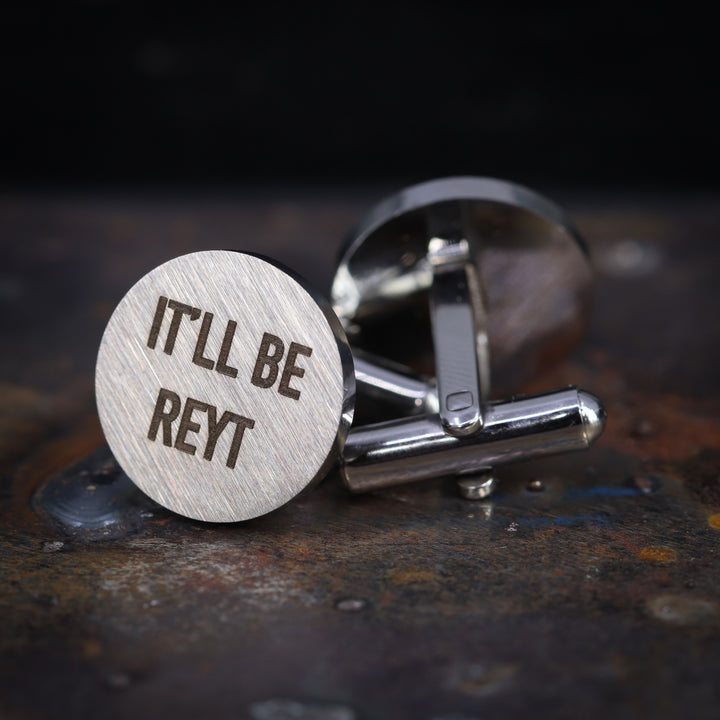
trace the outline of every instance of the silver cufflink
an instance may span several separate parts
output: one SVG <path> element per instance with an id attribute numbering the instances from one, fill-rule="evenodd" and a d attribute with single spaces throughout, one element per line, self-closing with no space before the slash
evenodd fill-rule
<path id="1" fill-rule="evenodd" d="M 333 309 L 342 321 L 354 350 L 360 421 L 364 405 L 399 417 L 384 423 L 362 425 L 351 432 L 344 450 L 343 479 L 352 492 L 360 492 L 431 477 L 458 475 L 460 493 L 473 500 L 489 496 L 495 485 L 491 467 L 515 460 L 588 447 L 603 431 L 606 413 L 596 397 L 574 388 L 506 403 L 489 403 L 492 376 L 504 395 L 575 344 L 583 330 L 590 303 L 592 276 L 588 255 L 578 232 L 560 209 L 536 193 L 512 183 L 486 178 L 459 177 L 437 180 L 408 188 L 375 206 L 347 241 L 332 286 Z M 366 352 L 377 353 L 435 377 L 425 381 L 369 361 Z"/>
<path id="2" fill-rule="evenodd" d="M 553 206 L 530 192 L 504 182 L 475 179 L 449 179 L 410 188 L 374 210 L 344 253 L 332 288 L 333 308 L 295 275 L 266 258 L 230 251 L 197 252 L 171 260 L 148 273 L 127 293 L 111 317 L 99 349 L 96 376 L 97 406 L 107 441 L 120 466 L 141 490 L 166 508 L 195 519 L 218 522 L 246 520 L 277 509 L 324 477 L 338 461 L 347 487 L 358 492 L 428 477 L 458 475 L 466 497 L 482 497 L 492 488 L 486 469 L 513 460 L 586 447 L 603 431 L 604 410 L 592 395 L 573 389 L 502 403 L 489 402 L 490 375 L 510 348 L 538 362 L 548 334 L 567 343 L 578 333 L 576 313 L 586 301 L 590 275 L 585 256 L 571 228 Z M 434 362 L 433 381 L 361 355 L 360 348 L 381 353 L 385 344 L 392 359 L 421 368 Z M 352 427 L 358 385 L 358 411 L 374 404 L 383 421 Z M 565 288 L 557 288 L 552 271 L 540 262 L 560 262 Z M 544 325 L 540 337 L 520 327 L 534 318 Z M 508 279 L 496 281 L 494 275 L 515 260 L 521 265 L 506 270 Z M 545 322 L 543 301 L 553 306 L 553 322 Z M 514 307 L 507 297 L 514 289 L 524 294 Z M 502 325 L 503 343 L 495 343 L 493 331 Z M 358 351 L 354 361 L 347 336 Z"/>
<path id="3" fill-rule="evenodd" d="M 106 439 L 118 463 L 139 488 L 164 507 L 194 519 L 218 522 L 239 521 L 262 515 L 283 505 L 324 476 L 341 451 L 351 423 L 355 392 L 352 359 L 343 328 L 327 302 L 310 291 L 298 278 L 264 258 L 231 251 L 209 251 L 180 256 L 154 269 L 132 287 L 113 313 L 101 341 L 96 370 L 96 396 L 99 415 Z"/>

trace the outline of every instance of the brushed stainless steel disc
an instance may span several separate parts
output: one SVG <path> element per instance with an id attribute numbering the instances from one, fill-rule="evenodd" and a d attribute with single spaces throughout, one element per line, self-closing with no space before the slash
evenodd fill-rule
<path id="1" fill-rule="evenodd" d="M 342 327 L 327 302 L 312 294 L 300 279 L 264 258 L 231 251 L 205 251 L 181 256 L 154 269 L 133 286 L 114 311 L 102 339 L 96 368 L 96 393 L 99 415 L 108 444 L 125 472 L 149 496 L 168 509 L 194 519 L 217 522 L 241 521 L 262 515 L 281 506 L 323 477 L 341 450 L 351 422 L 354 397 L 352 358 Z"/>
<path id="2" fill-rule="evenodd" d="M 428 291 L 434 279 L 427 246 L 434 236 L 467 240 L 483 296 L 493 392 L 509 392 L 570 349 L 581 335 L 589 312 L 592 275 L 587 253 L 578 233 L 561 209 L 532 191 L 509 182 L 486 178 L 456 177 L 432 181 L 405 189 L 373 208 L 349 239 L 340 259 L 331 294 L 334 310 L 342 320 L 353 348 L 365 350 L 408 365 L 419 372 L 434 373 L 434 358 L 428 306 Z"/>

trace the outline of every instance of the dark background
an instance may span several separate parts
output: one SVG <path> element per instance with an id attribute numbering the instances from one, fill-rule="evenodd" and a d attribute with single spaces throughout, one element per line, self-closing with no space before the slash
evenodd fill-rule
<path id="1" fill-rule="evenodd" d="M 461 2 L 194 4 L 87 0 L 41 5 L 17 2 L 2 9 L 2 120 L 5 149 L 0 169 L 0 184 L 5 187 L 44 186 L 181 185 L 309 183 L 370 183 L 380 180 L 413 181 L 450 173 L 493 175 L 524 182 L 582 187 L 715 188 L 717 139 L 715 30 L 709 19 L 682 5 L 649 8 L 578 3 L 574 8 Z"/>

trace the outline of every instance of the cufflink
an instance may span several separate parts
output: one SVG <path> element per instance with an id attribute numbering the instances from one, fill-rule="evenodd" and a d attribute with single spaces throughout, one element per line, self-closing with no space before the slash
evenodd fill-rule
<path id="1" fill-rule="evenodd" d="M 103 431 L 116 460 L 134 483 L 157 503 L 183 516 L 216 523 L 245 520 L 273 511 L 320 480 L 337 459 L 351 424 L 355 389 L 351 355 L 343 329 L 328 304 L 295 275 L 267 259 L 233 251 L 206 251 L 180 256 L 152 270 L 133 286 L 113 313 L 101 341 L 96 368 L 96 402 Z"/>
<path id="2" fill-rule="evenodd" d="M 355 354 L 359 413 L 399 417 L 384 423 L 364 425 L 352 431 L 345 449 L 343 477 L 350 490 L 359 492 L 430 477 L 457 474 L 462 495 L 475 499 L 489 496 L 495 484 L 490 468 L 517 459 L 588 447 L 604 430 L 605 412 L 597 397 L 575 388 L 504 403 L 490 403 L 491 381 L 505 394 L 572 347 L 582 333 L 590 302 L 592 275 L 588 255 L 580 235 L 560 209 L 537 193 L 509 182 L 485 178 L 460 177 L 437 180 L 408 188 L 375 206 L 350 237 L 342 253 L 332 287 L 332 306 L 344 325 Z M 366 352 L 378 353 L 434 376 L 423 379 L 388 366 L 379 374 Z"/>
<path id="3" fill-rule="evenodd" d="M 556 304 L 571 296 L 573 306 L 545 327 L 544 333 L 567 339 L 575 333 L 574 303 L 585 299 L 586 285 L 576 279 L 562 292 L 547 280 L 550 271 L 529 262 L 524 311 L 500 303 L 486 283 L 486 261 L 497 267 L 524 255 L 561 258 L 561 265 L 586 270 L 583 252 L 552 206 L 530 192 L 500 181 L 444 180 L 409 190 L 375 210 L 344 254 L 333 287 L 333 308 L 298 276 L 267 258 L 231 251 L 196 252 L 168 261 L 141 278 L 121 301 L 109 321 L 100 346 L 96 371 L 96 402 L 105 437 L 118 463 L 141 490 L 166 508 L 190 518 L 214 522 L 242 521 L 271 512 L 317 483 L 337 464 L 349 490 L 360 492 L 428 477 L 458 475 L 466 498 L 484 497 L 493 489 L 488 467 L 514 460 L 587 447 L 602 431 L 605 410 L 592 395 L 573 389 L 501 403 L 488 401 L 494 323 L 529 321 L 540 293 Z M 359 352 L 354 360 L 345 330 L 358 345 L 400 347 L 402 359 L 434 360 L 434 379 L 412 374 Z M 351 428 L 358 386 L 360 407 L 373 397 L 392 419 Z M 513 327 L 505 336 L 522 353 L 538 354 L 532 332 Z M 486 233 L 491 246 L 503 248 L 493 255 L 484 245 Z"/>

